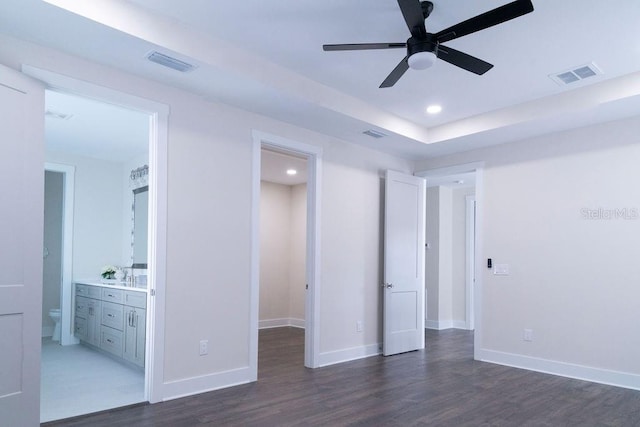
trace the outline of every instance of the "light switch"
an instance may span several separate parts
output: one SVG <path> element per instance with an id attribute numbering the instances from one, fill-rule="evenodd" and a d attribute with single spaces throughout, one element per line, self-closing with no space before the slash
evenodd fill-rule
<path id="1" fill-rule="evenodd" d="M 494 273 L 494 275 L 509 275 L 509 264 L 495 264 Z"/>

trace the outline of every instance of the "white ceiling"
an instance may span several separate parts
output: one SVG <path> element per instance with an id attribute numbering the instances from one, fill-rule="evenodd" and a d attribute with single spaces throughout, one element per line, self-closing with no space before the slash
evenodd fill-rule
<path id="1" fill-rule="evenodd" d="M 262 149 L 261 154 L 261 180 L 286 185 L 297 185 L 307 182 L 307 160 L 299 157 L 270 150 Z M 288 175 L 287 171 L 291 169 L 296 171 L 296 175 Z"/>
<path id="2" fill-rule="evenodd" d="M 322 52 L 323 43 L 403 42 L 410 36 L 395 0 L 329 0 L 314 2 L 296 0 L 246 1 L 93 0 L 89 3 L 70 0 L 49 0 L 85 16 L 80 16 L 38 0 L 5 0 L 0 3 L 0 32 L 61 50 L 196 93 L 208 99 L 226 103 L 353 142 L 409 158 L 423 158 L 452 153 L 638 114 L 640 107 L 640 4 L 638 0 L 613 0 L 605 3 L 592 0 L 533 0 L 535 12 L 500 25 L 445 44 L 495 64 L 485 76 L 474 75 L 439 60 L 434 68 L 422 71 L 411 70 L 392 88 L 378 89 L 380 83 L 405 54 L 401 49 L 380 51 Z M 434 32 L 508 2 L 503 0 L 434 0 L 434 11 L 426 23 L 428 31 Z M 558 86 L 548 76 L 592 61 L 604 74 L 569 86 Z M 199 66 L 196 70 L 183 74 L 146 61 L 145 54 L 155 49 Z M 423 111 L 430 103 L 442 104 L 443 113 L 428 117 Z M 361 133 L 372 128 L 389 136 L 376 140 Z"/>
<path id="3" fill-rule="evenodd" d="M 78 155 L 118 162 L 125 162 L 148 153 L 149 137 L 149 115 L 102 102 L 90 99 L 53 91 L 47 91 L 45 101 L 45 140 L 47 150 L 52 151 L 71 153 Z"/>

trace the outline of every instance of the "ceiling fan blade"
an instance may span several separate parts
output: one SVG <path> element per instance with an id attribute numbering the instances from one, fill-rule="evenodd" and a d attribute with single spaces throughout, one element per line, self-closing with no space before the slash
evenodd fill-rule
<path id="1" fill-rule="evenodd" d="M 529 13 L 534 10 L 531 0 L 517 0 L 464 21 L 439 32 L 434 35 L 439 43 L 443 43 L 496 25 Z"/>
<path id="2" fill-rule="evenodd" d="M 394 69 L 387 77 L 378 88 L 385 88 L 393 86 L 404 74 L 409 68 L 408 61 L 408 57 L 405 57 Z"/>
<path id="3" fill-rule="evenodd" d="M 413 37 L 419 38 L 420 39 L 426 36 L 425 20 L 422 8 L 419 0 L 397 0 L 406 23 Z"/>
<path id="4" fill-rule="evenodd" d="M 451 64 L 459 67 L 476 74 L 481 75 L 492 69 L 493 65 L 482 60 L 457 50 L 440 45 L 439 44 L 437 52 L 437 57 Z"/>
<path id="5" fill-rule="evenodd" d="M 385 49 L 402 48 L 406 48 L 406 43 L 361 43 L 357 44 L 327 44 L 323 45 L 323 51 L 334 51 L 357 50 Z"/>

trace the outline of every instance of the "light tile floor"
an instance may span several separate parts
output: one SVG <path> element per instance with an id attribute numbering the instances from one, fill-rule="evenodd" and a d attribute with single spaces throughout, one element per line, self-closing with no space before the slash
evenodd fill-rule
<path id="1" fill-rule="evenodd" d="M 144 372 L 140 369 L 136 369 L 123 364 L 84 345 L 62 346 L 48 338 L 43 338 L 42 343 L 41 387 L 41 422 L 56 420 L 141 402 L 144 400 Z"/>

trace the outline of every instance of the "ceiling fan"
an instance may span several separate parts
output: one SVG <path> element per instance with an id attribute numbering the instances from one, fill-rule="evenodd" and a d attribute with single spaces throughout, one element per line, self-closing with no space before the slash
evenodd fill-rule
<path id="1" fill-rule="evenodd" d="M 380 88 L 392 87 L 409 68 L 416 69 L 424 69 L 430 67 L 437 58 L 481 76 L 494 66 L 482 60 L 457 50 L 442 45 L 442 43 L 491 27 L 534 11 L 531 0 L 517 0 L 464 21 L 436 33 L 428 33 L 425 24 L 425 20 L 433 10 L 433 5 L 432 1 L 406 0 L 397 0 L 405 21 L 412 36 L 404 43 L 370 43 L 348 44 L 323 44 L 323 51 L 361 50 L 407 48 L 407 54 L 381 84 Z"/>

